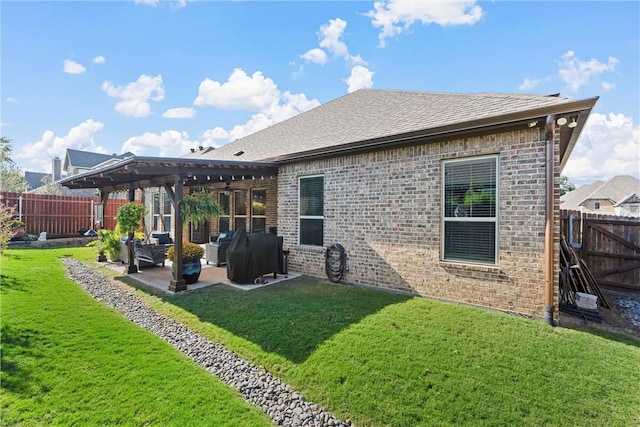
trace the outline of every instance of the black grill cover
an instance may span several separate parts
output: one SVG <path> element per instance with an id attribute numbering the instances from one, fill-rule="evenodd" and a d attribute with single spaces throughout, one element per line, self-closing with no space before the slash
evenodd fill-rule
<path id="1" fill-rule="evenodd" d="M 280 268 L 279 263 L 279 251 L 278 237 L 270 233 L 246 233 L 245 229 L 239 229 L 235 234 L 233 239 L 227 251 L 227 275 L 228 279 L 236 283 L 245 284 L 254 283 L 255 279 L 260 277 L 265 274 L 279 272 Z"/>

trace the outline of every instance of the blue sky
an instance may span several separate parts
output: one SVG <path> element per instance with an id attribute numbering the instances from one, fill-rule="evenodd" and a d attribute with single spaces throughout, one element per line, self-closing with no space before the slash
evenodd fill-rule
<path id="1" fill-rule="evenodd" d="M 635 1 L 609 2 L 428 2 L 402 0 L 341 2 L 185 1 L 1 2 L 1 134 L 13 140 L 13 158 L 23 170 L 49 172 L 53 156 L 63 157 L 67 148 L 106 153 L 132 152 L 144 156 L 181 156 L 197 146 L 219 146 L 360 88 L 445 92 L 559 93 L 571 99 L 600 98 L 563 173 L 578 185 L 623 174 L 640 175 L 640 3 Z"/>

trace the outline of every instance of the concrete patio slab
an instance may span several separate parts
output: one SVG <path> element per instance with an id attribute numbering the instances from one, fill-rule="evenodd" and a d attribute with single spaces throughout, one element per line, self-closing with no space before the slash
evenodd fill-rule
<path id="1" fill-rule="evenodd" d="M 226 266 L 217 267 L 213 265 L 208 265 L 204 259 L 201 259 L 202 269 L 198 282 L 187 285 L 187 290 L 181 292 L 187 292 L 196 290 L 215 285 L 223 285 L 230 286 L 237 289 L 247 291 L 271 285 L 300 276 L 300 273 L 289 272 L 287 275 L 279 274 L 274 278 L 273 274 L 264 275 L 262 283 L 256 284 L 241 284 L 235 283 L 227 278 L 227 273 Z M 137 273 L 126 275 L 130 278 L 145 285 L 166 293 L 173 294 L 169 289 L 169 282 L 172 277 L 172 262 L 167 260 L 164 267 L 160 266 L 154 266 L 144 267 Z M 115 262 L 105 262 L 101 264 L 119 273 L 125 274 L 126 265 Z"/>

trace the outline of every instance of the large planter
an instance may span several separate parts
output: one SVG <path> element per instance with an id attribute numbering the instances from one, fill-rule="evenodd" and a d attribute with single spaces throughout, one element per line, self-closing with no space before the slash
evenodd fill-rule
<path id="1" fill-rule="evenodd" d="M 201 271 L 202 266 L 199 259 L 194 261 L 189 261 L 183 260 L 182 273 L 182 277 L 185 281 L 186 284 L 193 284 L 197 282 L 199 278 Z"/>

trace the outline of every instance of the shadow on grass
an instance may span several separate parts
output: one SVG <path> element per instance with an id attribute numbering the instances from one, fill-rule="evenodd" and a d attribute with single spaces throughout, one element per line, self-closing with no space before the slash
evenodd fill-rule
<path id="1" fill-rule="evenodd" d="M 37 384 L 35 384 L 27 364 L 24 363 L 25 359 L 30 359 L 36 357 L 35 350 L 32 343 L 37 337 L 38 331 L 30 329 L 22 329 L 14 328 L 4 323 L 1 328 L 1 335 L 2 341 L 1 348 L 0 361 L 2 368 L 2 389 L 16 393 L 31 395 L 34 390 L 42 388 Z"/>
<path id="2" fill-rule="evenodd" d="M 302 277 L 251 291 L 243 291 L 225 286 L 214 286 L 194 292 L 172 295 L 156 295 L 165 301 L 182 308 L 198 317 L 201 321 L 212 324 L 259 345 L 264 351 L 279 354 L 294 363 L 300 363 L 307 359 L 320 345 L 334 335 L 389 305 L 406 301 L 413 296 L 402 295 L 338 284 L 307 277 Z"/>
<path id="3" fill-rule="evenodd" d="M 26 283 L 13 276 L 9 276 L 4 274 L 0 274 L 0 289 L 3 291 L 13 290 L 14 291 L 25 291 L 28 287 Z"/>
<path id="4" fill-rule="evenodd" d="M 619 332 L 615 332 L 600 328 L 591 326 L 585 326 L 581 327 L 573 328 L 593 335 L 595 335 L 605 339 L 622 343 L 631 346 L 640 347 L 640 338 L 639 338 Z"/>

